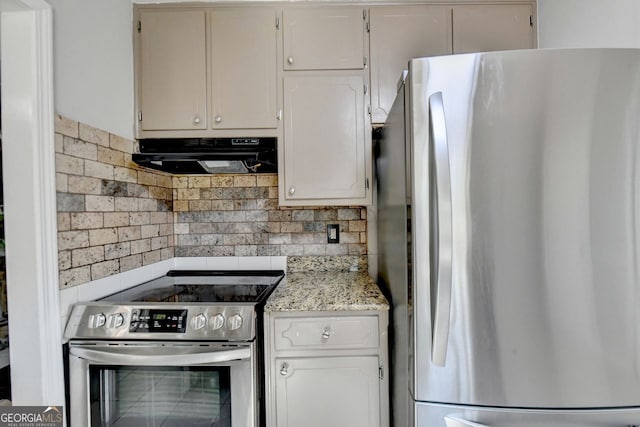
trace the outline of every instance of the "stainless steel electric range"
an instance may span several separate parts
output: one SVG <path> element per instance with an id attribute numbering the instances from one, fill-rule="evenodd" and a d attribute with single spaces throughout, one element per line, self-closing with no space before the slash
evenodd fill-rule
<path id="1" fill-rule="evenodd" d="M 69 399 L 71 427 L 181 426 L 254 427 L 264 424 L 264 391 L 262 325 L 262 308 L 267 298 L 284 276 L 284 271 L 171 271 L 164 276 L 93 302 L 76 304 L 72 309 L 64 335 L 69 339 Z"/>

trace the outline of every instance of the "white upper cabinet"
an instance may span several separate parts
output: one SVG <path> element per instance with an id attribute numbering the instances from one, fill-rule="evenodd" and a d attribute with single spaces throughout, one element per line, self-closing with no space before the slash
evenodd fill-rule
<path id="1" fill-rule="evenodd" d="M 396 95 L 398 79 L 411 58 L 459 53 L 536 48 L 535 1 L 463 2 L 436 2 L 359 6 L 355 3 L 342 5 L 313 3 L 276 5 L 135 5 L 134 39 L 136 98 L 136 138 L 192 137 L 275 136 L 279 141 L 280 181 L 279 200 L 282 205 L 327 204 L 371 204 L 371 170 L 370 123 L 384 123 Z M 319 160 L 306 168 L 308 153 Z"/>
<path id="2" fill-rule="evenodd" d="M 452 53 L 451 24 L 451 7 L 444 6 L 414 5 L 404 6 L 387 6 L 371 7 L 370 12 L 371 89 L 372 123 L 383 123 L 392 105 L 396 95 L 397 84 L 402 71 L 407 69 L 409 59 L 427 56 L 444 55 Z"/>
<path id="3" fill-rule="evenodd" d="M 283 37 L 284 52 L 283 59 L 284 70 L 358 69 L 364 69 L 364 40 L 363 33 L 364 17 L 362 8 L 333 6 L 327 7 L 288 8 L 284 10 L 283 15 L 284 32 Z"/>
<path id="4" fill-rule="evenodd" d="M 211 123 L 213 129 L 256 128 L 276 128 L 278 111 L 276 46 L 277 40 L 276 20 L 277 16 L 275 9 L 248 8 L 221 8 L 212 10 L 210 31 L 211 59 Z"/>
<path id="5" fill-rule="evenodd" d="M 283 9 L 283 136 L 279 146 L 279 203 L 286 206 L 315 205 L 371 205 L 372 193 L 369 184 L 371 180 L 371 133 L 368 109 L 368 39 L 366 31 L 367 10 L 352 6 L 300 7 L 294 6 Z"/>
<path id="6" fill-rule="evenodd" d="M 145 10 L 140 13 L 139 27 L 138 72 L 138 119 L 141 130 L 182 130 L 207 129 L 206 94 L 206 76 L 205 11 Z"/>
<path id="7" fill-rule="evenodd" d="M 371 138 L 365 108 L 364 82 L 361 71 L 339 70 L 320 72 L 301 72 L 285 75 L 284 86 L 284 180 L 280 174 L 281 190 L 285 192 L 280 202 L 289 205 L 338 204 L 371 204 L 371 192 L 368 185 L 370 177 Z"/>
<path id="8" fill-rule="evenodd" d="M 453 7 L 453 53 L 458 54 L 462 53 L 535 48 L 536 44 L 533 25 L 533 7 L 528 4 L 500 5 L 462 5 Z"/>
<path id="9" fill-rule="evenodd" d="M 278 79 L 279 10 L 271 7 L 213 7 L 209 8 L 146 6 L 137 8 L 139 28 L 135 42 L 137 97 L 137 121 L 136 136 L 140 138 L 167 137 L 276 136 L 280 131 L 281 86 Z"/>
<path id="10" fill-rule="evenodd" d="M 371 89 L 372 123 L 384 123 L 396 95 L 398 79 L 411 58 L 474 52 L 536 48 L 536 36 L 533 24 L 535 6 L 533 2 L 513 4 L 505 3 L 495 4 L 451 5 L 443 4 L 376 6 L 370 6 Z"/>

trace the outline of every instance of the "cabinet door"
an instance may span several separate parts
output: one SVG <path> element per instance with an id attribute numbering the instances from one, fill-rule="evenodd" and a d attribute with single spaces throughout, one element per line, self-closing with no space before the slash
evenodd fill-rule
<path id="1" fill-rule="evenodd" d="M 414 6 L 405 6 L 371 7 L 370 13 L 371 88 L 372 122 L 383 124 L 395 98 L 397 91 L 397 84 L 402 71 L 407 69 L 409 59 L 421 57 L 450 54 L 452 50 L 451 27 L 451 7 L 416 5 Z"/>
<path id="2" fill-rule="evenodd" d="M 284 70 L 341 69 L 364 69 L 364 28 L 363 9 L 351 7 L 325 7 L 323 8 L 299 8 L 285 9 L 283 13 L 284 35 Z"/>
<path id="3" fill-rule="evenodd" d="M 253 128 L 277 128 L 277 113 L 276 40 L 277 36 L 276 21 L 276 13 L 274 9 L 249 8 L 221 8 L 211 11 L 211 84 L 212 88 L 211 121 L 213 129 Z"/>
<path id="4" fill-rule="evenodd" d="M 532 23 L 532 9 L 530 5 L 471 5 L 467 6 L 453 6 L 453 54 L 462 53 L 535 48 L 534 33 Z"/>
<path id="5" fill-rule="evenodd" d="M 380 426 L 380 406 L 378 357 L 364 357 L 302 358 L 288 358 L 276 359 L 276 427 L 376 427 Z"/>
<path id="6" fill-rule="evenodd" d="M 370 154 L 370 131 L 366 132 L 369 120 L 365 122 L 363 73 L 356 71 L 337 71 L 318 73 L 309 71 L 285 75 L 284 83 L 284 108 L 285 112 L 284 135 L 284 179 L 280 181 L 284 195 L 283 204 L 315 204 L 319 203 L 352 204 L 370 203 L 370 190 L 365 188 L 370 172 L 370 163 L 366 156 Z"/>
<path id="7" fill-rule="evenodd" d="M 206 84 L 205 11 L 145 10 L 140 12 L 139 69 L 138 77 L 139 87 L 139 98 L 138 105 L 142 119 L 140 125 L 142 130 L 177 130 L 206 129 Z"/>

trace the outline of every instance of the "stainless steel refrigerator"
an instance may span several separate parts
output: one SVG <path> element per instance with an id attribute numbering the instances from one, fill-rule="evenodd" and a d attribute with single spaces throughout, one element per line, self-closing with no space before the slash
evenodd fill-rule
<path id="1" fill-rule="evenodd" d="M 514 51 L 425 58 L 410 60 L 409 71 L 383 129 L 377 157 L 379 279 L 392 301 L 392 416 L 394 427 L 523 426 L 581 426 L 616 427 L 640 425 L 640 50 L 624 49 Z"/>

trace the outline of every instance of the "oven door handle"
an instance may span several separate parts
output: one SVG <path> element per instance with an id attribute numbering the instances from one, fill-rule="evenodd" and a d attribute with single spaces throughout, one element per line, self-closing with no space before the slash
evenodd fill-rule
<path id="1" fill-rule="evenodd" d="M 69 353 L 74 356 L 88 361 L 92 363 L 121 365 L 178 366 L 206 365 L 219 364 L 235 361 L 249 360 L 251 357 L 251 352 L 250 347 L 230 350 L 212 351 L 210 349 L 203 349 L 195 348 L 185 352 L 183 347 L 177 347 L 181 351 L 173 352 L 169 352 L 167 348 L 163 348 L 162 353 L 140 352 L 135 349 L 117 348 L 91 349 L 82 347 L 70 347 Z"/>

